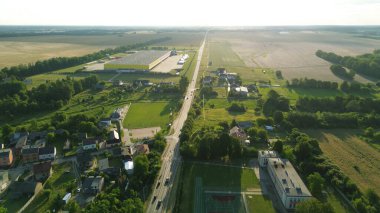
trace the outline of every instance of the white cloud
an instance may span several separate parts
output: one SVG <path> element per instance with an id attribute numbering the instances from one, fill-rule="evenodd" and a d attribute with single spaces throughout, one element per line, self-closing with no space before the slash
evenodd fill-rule
<path id="1" fill-rule="evenodd" d="M 208 26 L 245 25 L 308 25 L 316 24 L 320 25 L 339 24 L 380 24 L 380 18 L 377 14 L 380 10 L 380 1 L 370 0 L 320 0 L 316 1 L 300 0 L 234 0 L 222 1 L 200 0 L 181 1 L 175 0 L 162 0 L 158 1 L 146 0 L 110 0 L 106 1 L 72 0 L 59 1 L 43 0 L 7 0 L 1 3 L 0 24 L 55 25 L 138 25 L 181 26 L 204 25 Z"/>

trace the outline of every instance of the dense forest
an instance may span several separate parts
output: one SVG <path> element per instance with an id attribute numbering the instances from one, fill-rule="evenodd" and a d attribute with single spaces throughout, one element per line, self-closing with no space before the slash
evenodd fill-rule
<path id="1" fill-rule="evenodd" d="M 17 66 L 7 67 L 1 69 L 0 74 L 0 81 L 5 78 L 12 76 L 15 76 L 17 79 L 22 80 L 27 77 L 34 75 L 53 71 L 66 68 L 75 66 L 97 60 L 104 58 L 108 55 L 127 51 L 132 49 L 136 49 L 151 45 L 157 43 L 172 39 L 169 37 L 163 37 L 165 38 L 154 39 L 143 43 L 139 43 L 131 45 L 119 47 L 112 49 L 107 49 L 103 50 L 93 53 L 82 56 L 76 57 L 57 57 L 25 65 L 26 64 L 21 64 Z"/>
<path id="2" fill-rule="evenodd" d="M 380 78 L 380 50 L 376 50 L 372 53 L 360 55 L 355 57 L 349 56 L 341 56 L 331 52 L 325 52 L 319 49 L 316 53 L 317 56 L 321 58 L 334 64 L 337 64 L 352 70 L 356 72 L 357 73 L 366 75 L 372 77 Z"/>

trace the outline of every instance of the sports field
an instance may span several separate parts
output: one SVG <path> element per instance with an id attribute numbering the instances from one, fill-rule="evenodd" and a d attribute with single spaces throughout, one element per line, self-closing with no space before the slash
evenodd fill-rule
<path id="1" fill-rule="evenodd" d="M 156 127 L 158 126 L 162 128 L 166 128 L 170 121 L 171 107 L 174 111 L 174 105 L 169 102 L 141 102 L 137 103 L 132 103 L 132 104 L 123 122 L 124 127 L 131 129 L 139 128 Z"/>
<path id="2" fill-rule="evenodd" d="M 355 135 L 356 131 L 354 130 L 348 130 L 311 130 L 306 132 L 317 139 L 324 154 L 334 163 L 339 166 L 344 173 L 355 183 L 356 183 L 361 190 L 364 191 L 370 188 L 374 189 L 380 195 L 380 152 Z"/>
<path id="3" fill-rule="evenodd" d="M 183 171 L 181 179 L 180 194 L 181 194 L 177 202 L 179 202 L 179 212 L 187 212 L 192 213 L 196 202 L 195 197 L 195 191 L 200 188 L 196 183 L 196 179 L 201 179 L 202 187 L 198 193 L 201 193 L 203 197 L 201 202 L 204 202 L 210 199 L 210 203 L 204 203 L 202 210 L 206 208 L 212 209 L 212 205 L 222 207 L 224 202 L 226 206 L 232 206 L 236 205 L 235 212 L 242 212 L 238 209 L 243 209 L 243 203 L 240 202 L 240 193 L 233 197 L 229 197 L 222 191 L 231 191 L 238 192 L 245 191 L 250 188 L 260 188 L 258 180 L 254 174 L 253 170 L 236 167 L 216 165 L 205 164 L 193 162 L 184 162 L 183 167 Z M 210 193 L 202 194 L 206 191 L 217 191 L 220 193 Z M 227 200 L 231 200 L 231 205 L 226 204 Z M 221 203 L 217 200 L 223 201 Z M 217 197 L 212 197 L 214 195 Z"/>

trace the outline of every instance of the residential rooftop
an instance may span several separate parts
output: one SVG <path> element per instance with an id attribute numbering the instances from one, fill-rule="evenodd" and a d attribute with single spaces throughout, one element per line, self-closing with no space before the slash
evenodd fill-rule
<path id="1" fill-rule="evenodd" d="M 296 196 L 300 197 L 307 196 L 312 196 L 311 194 L 298 174 L 292 165 L 287 159 L 275 158 L 269 158 L 268 161 L 268 167 L 273 170 L 276 176 L 278 182 L 280 182 L 283 190 L 287 195 L 288 196 Z"/>
<path id="2" fill-rule="evenodd" d="M 109 62 L 109 64 L 129 64 L 134 65 L 138 64 L 143 65 L 148 65 L 150 64 L 159 58 L 171 51 L 164 51 L 150 50 L 148 51 L 140 51 L 122 58 Z"/>
<path id="3" fill-rule="evenodd" d="M 279 157 L 276 151 L 268 150 L 260 150 L 258 153 L 260 157 L 271 158 L 277 158 Z"/>

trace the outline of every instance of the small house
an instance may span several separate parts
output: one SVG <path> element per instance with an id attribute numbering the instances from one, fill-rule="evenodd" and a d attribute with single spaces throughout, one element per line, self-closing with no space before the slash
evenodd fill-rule
<path id="1" fill-rule="evenodd" d="M 104 178 L 99 176 L 95 177 L 91 176 L 87 178 L 83 181 L 82 188 L 83 186 L 83 192 L 86 194 L 90 194 L 95 195 L 101 192 L 104 186 Z"/>
<path id="2" fill-rule="evenodd" d="M 79 167 L 83 170 L 84 170 L 93 166 L 94 160 L 96 158 L 88 153 L 82 153 L 84 154 L 77 155 L 77 161 L 79 165 Z"/>
<path id="3" fill-rule="evenodd" d="M 110 117 L 112 121 L 117 121 L 121 119 L 123 114 L 123 110 L 124 112 L 123 108 L 117 108 L 111 115 Z"/>
<path id="4" fill-rule="evenodd" d="M 83 140 L 83 145 L 82 143 L 83 150 L 95 150 L 97 149 L 98 141 L 99 140 L 95 139 L 91 138 L 93 139 L 87 139 Z"/>
<path id="5" fill-rule="evenodd" d="M 236 126 L 232 128 L 229 133 L 230 136 L 235 138 L 239 139 L 239 141 L 243 143 L 247 139 L 247 135 L 244 130 L 240 128 L 237 126 Z"/>
<path id="6" fill-rule="evenodd" d="M 39 148 L 35 147 L 25 147 L 21 150 L 21 154 L 22 160 L 25 164 L 26 163 L 34 162 L 39 160 Z"/>
<path id="7" fill-rule="evenodd" d="M 45 180 L 50 177 L 50 176 L 52 173 L 52 166 L 51 161 L 47 161 L 45 162 L 37 163 L 33 165 L 33 169 L 32 169 L 34 176 L 35 180 L 37 181 L 41 181 Z"/>
<path id="8" fill-rule="evenodd" d="M 0 152 L 0 167 L 7 167 L 12 165 L 14 161 L 14 157 L 12 149 L 8 149 L 10 148 L 6 149 L 1 149 Z"/>
<path id="9" fill-rule="evenodd" d="M 120 146 L 121 144 L 120 140 L 118 139 L 109 139 L 111 140 L 107 140 L 106 143 L 106 148 L 112 148 L 110 147 Z"/>
<path id="10" fill-rule="evenodd" d="M 54 160 L 56 156 L 56 148 L 53 146 L 49 147 L 45 147 L 39 148 L 39 160 Z"/>
<path id="11" fill-rule="evenodd" d="M 108 158 L 106 158 L 98 160 L 98 167 L 100 171 L 101 171 L 105 170 L 109 168 L 109 162 Z"/>
<path id="12" fill-rule="evenodd" d="M 18 142 L 20 140 L 24 140 L 25 137 L 28 138 L 29 134 L 28 132 L 16 132 L 12 134 L 11 134 L 10 138 L 10 142 L 9 144 L 11 147 L 15 146 Z"/>
<path id="13" fill-rule="evenodd" d="M 31 142 L 41 139 L 43 139 L 47 137 L 47 131 L 42 131 L 40 132 L 31 132 L 28 137 L 28 141 Z"/>
<path id="14" fill-rule="evenodd" d="M 247 87 L 239 86 L 241 87 L 236 87 L 235 89 L 235 93 L 241 96 L 246 96 L 244 97 L 248 96 L 248 91 Z"/>
<path id="15" fill-rule="evenodd" d="M 205 76 L 202 80 L 203 87 L 204 86 L 210 86 L 211 85 L 213 80 L 211 76 Z"/>
<path id="16" fill-rule="evenodd" d="M 110 128 L 108 127 L 112 126 L 111 120 L 102 120 L 98 123 L 98 127 L 101 128 Z"/>

